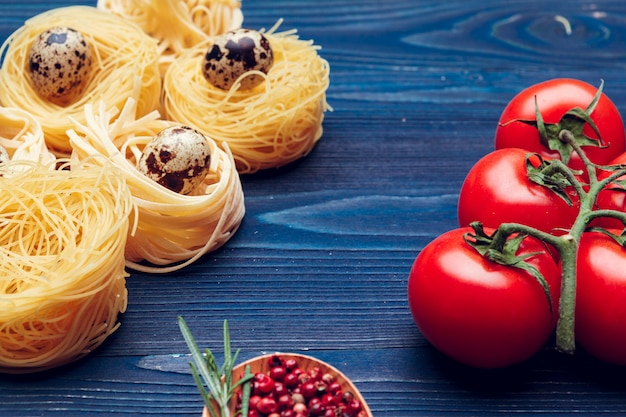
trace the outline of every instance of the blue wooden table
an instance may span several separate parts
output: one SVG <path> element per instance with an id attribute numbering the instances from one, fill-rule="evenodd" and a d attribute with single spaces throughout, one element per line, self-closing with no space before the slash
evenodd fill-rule
<path id="1" fill-rule="evenodd" d="M 315 40 L 332 69 L 328 100 L 334 111 L 326 115 L 324 136 L 310 156 L 285 168 L 242 177 L 247 212 L 239 231 L 224 247 L 178 273 L 158 276 L 133 272 L 128 280 L 129 307 L 121 317 L 121 328 L 93 354 L 75 364 L 36 376 L 0 376 L 0 416 L 200 416 L 202 403 L 188 369 L 188 353 L 175 319 L 184 316 L 200 344 L 220 353 L 222 320 L 229 319 L 233 346 L 242 350 L 241 359 L 272 351 L 306 352 L 338 367 L 359 386 L 376 417 L 614 414 L 626 414 L 626 370 L 597 363 L 580 352 L 569 358 L 555 352 L 549 344 L 536 357 L 516 368 L 487 372 L 465 368 L 440 355 L 422 338 L 411 317 L 406 300 L 407 276 L 415 256 L 426 243 L 456 225 L 456 200 L 460 185 L 472 164 L 492 149 L 496 122 L 506 102 L 525 86 L 554 77 L 575 77 L 596 85 L 604 78 L 606 94 L 626 113 L 626 4 L 622 1 L 511 1 L 243 0 L 245 26 L 268 29 L 282 16 L 284 29 L 297 28 L 301 37 Z M 4 39 L 27 18 L 55 6 L 94 2 L 66 1 L 4 2 L 0 2 L 0 39 Z"/>

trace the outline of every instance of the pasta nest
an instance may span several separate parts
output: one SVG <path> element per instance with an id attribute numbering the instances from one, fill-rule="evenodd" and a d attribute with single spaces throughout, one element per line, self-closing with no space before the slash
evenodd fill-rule
<path id="1" fill-rule="evenodd" d="M 162 76 L 171 63 L 185 50 L 205 40 L 210 36 L 218 35 L 241 27 L 243 16 L 241 9 L 241 2 L 236 0 L 165 0 L 157 2 L 152 0 L 138 0 L 134 1 L 120 0 L 100 0 L 96 3 L 98 8 L 120 16 L 136 24 L 145 32 L 156 40 L 159 46 L 159 65 Z"/>
<path id="2" fill-rule="evenodd" d="M 232 156 L 226 144 L 221 145 L 207 136 L 211 151 L 209 171 L 201 185 L 188 195 L 179 194 L 164 187 L 139 172 L 135 165 L 145 145 L 161 130 L 181 123 L 161 119 L 157 111 L 135 120 L 134 100 L 129 98 L 127 104 L 119 115 L 112 111 L 107 112 L 103 103 L 95 107 L 90 104 L 85 106 L 86 125 L 76 124 L 74 129 L 67 131 L 74 150 L 72 157 L 81 160 L 86 159 L 93 155 L 102 155 L 111 160 L 124 174 L 138 212 L 137 224 L 130 230 L 125 253 L 128 267 L 144 272 L 165 273 L 180 269 L 196 261 L 203 255 L 220 247 L 230 239 L 237 230 L 245 214 L 243 189 Z"/>
<path id="3" fill-rule="evenodd" d="M 99 100 L 105 101 L 107 105 L 122 108 L 127 98 L 139 89 L 138 117 L 158 108 L 161 94 L 161 78 L 158 66 L 158 51 L 156 41 L 143 32 L 139 27 L 117 16 L 89 6 L 70 6 L 49 10 L 29 19 L 3 43 L 0 53 L 4 57 L 0 71 L 0 105 L 22 108 L 35 116 L 42 126 L 47 146 L 58 156 L 69 156 L 71 149 L 65 131 L 71 127 L 69 118 L 84 120 L 83 108 L 85 104 Z M 31 85 L 28 69 L 28 61 L 31 45 L 39 34 L 55 26 L 68 26 L 82 33 L 92 47 L 93 65 L 90 78 L 81 96 L 66 106 L 57 105 L 38 95 Z"/>
<path id="4" fill-rule="evenodd" d="M 56 160 L 55 155 L 48 151 L 41 126 L 37 119 L 28 112 L 18 108 L 10 108 L 0 107 L 0 143 L 8 152 L 10 159 L 16 160 L 37 162 L 46 165 Z M 14 165 L 15 168 L 21 169 L 28 167 L 21 165 Z"/>
<path id="5" fill-rule="evenodd" d="M 9 161 L 0 167 L 0 280 L 0 373 L 23 373 L 40 371 L 72 362 L 90 353 L 119 327 L 118 315 L 125 311 L 127 303 L 126 276 L 124 260 L 124 248 L 133 206 L 130 193 L 123 176 L 112 164 L 102 161 L 86 160 L 79 164 L 64 163 L 61 169 L 54 169 L 60 161 L 46 165 L 25 161 Z"/>
<path id="6" fill-rule="evenodd" d="M 239 173 L 251 173 L 264 169 L 280 167 L 307 155 L 322 136 L 324 112 L 329 109 L 326 99 L 326 91 L 329 86 L 329 63 L 318 54 L 319 48 L 309 41 L 299 39 L 295 30 L 276 33 L 275 27 L 265 33 L 271 45 L 274 56 L 274 63 L 267 75 L 259 71 L 254 71 L 266 79 L 260 85 L 248 90 L 239 89 L 240 83 L 236 81 L 230 90 L 222 90 L 210 84 L 202 75 L 202 60 L 211 43 L 211 39 L 188 50 L 170 66 L 163 79 L 163 109 L 166 118 L 200 128 L 217 141 L 227 143 L 232 152 Z"/>

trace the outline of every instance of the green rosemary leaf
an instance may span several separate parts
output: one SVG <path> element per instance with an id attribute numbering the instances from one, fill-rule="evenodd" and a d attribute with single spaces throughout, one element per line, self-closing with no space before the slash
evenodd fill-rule
<path id="1" fill-rule="evenodd" d="M 212 377 L 207 366 L 202 366 L 205 362 L 205 358 L 200 351 L 187 325 L 182 318 L 179 318 L 179 326 L 184 339 L 189 349 L 193 359 L 196 365 L 196 370 L 205 382 L 208 383 L 212 378 Z"/>
<path id="2" fill-rule="evenodd" d="M 248 415 L 249 408 L 249 404 L 251 392 L 251 385 L 250 380 L 255 376 L 252 374 L 250 365 L 247 365 L 245 368 L 244 374 L 241 380 L 239 380 L 236 386 L 243 384 L 242 389 L 242 404 L 240 412 L 242 417 L 244 417 Z"/>
<path id="3" fill-rule="evenodd" d="M 250 380 L 253 376 L 248 369 L 242 379 L 233 385 L 233 370 L 239 350 L 232 354 L 231 347 L 228 322 L 224 320 L 224 361 L 221 367 L 218 367 L 215 357 L 209 349 L 205 349 L 205 354 L 201 353 L 188 327 L 182 317 L 178 317 L 178 323 L 184 339 L 190 351 L 193 360 L 190 364 L 192 374 L 211 417 L 230 417 L 229 404 L 235 393 L 235 388 L 241 385 L 243 391 L 248 391 L 248 402 L 250 394 Z M 219 411 L 215 408 L 216 403 L 219 407 Z"/>
<path id="4" fill-rule="evenodd" d="M 189 363 L 190 367 L 192 370 L 192 375 L 195 382 L 203 399 L 203 401 L 208 410 L 211 417 L 220 417 L 216 410 L 211 400 L 212 396 L 206 390 L 196 367 L 193 363 Z"/>

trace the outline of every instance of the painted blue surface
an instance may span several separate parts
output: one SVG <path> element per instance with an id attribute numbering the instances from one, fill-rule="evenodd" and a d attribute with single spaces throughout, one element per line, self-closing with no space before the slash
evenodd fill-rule
<path id="1" fill-rule="evenodd" d="M 242 358 L 277 350 L 308 353 L 339 367 L 358 385 L 376 417 L 544 415 L 598 415 L 626 413 L 625 370 L 602 365 L 579 353 L 572 359 L 555 353 L 549 345 L 533 359 L 516 368 L 484 373 L 462 367 L 439 355 L 425 342 L 411 319 L 406 300 L 406 278 L 418 251 L 434 237 L 456 226 L 456 195 L 469 167 L 493 147 L 493 131 L 505 102 L 527 85 L 553 77 L 575 77 L 596 84 L 605 79 L 605 91 L 622 111 L 626 111 L 626 3 L 619 1 L 482 1 L 244 0 L 245 25 L 254 28 L 270 27 L 282 16 L 284 29 L 297 28 L 302 38 L 314 39 L 331 66 L 331 84 L 327 98 L 334 111 L 326 115 L 323 139 L 308 157 L 283 169 L 243 177 L 247 214 L 236 236 L 224 247 L 184 270 L 164 277 L 133 273 L 128 281 L 129 306 L 118 332 L 94 353 L 78 363 L 40 375 L 18 377 L 0 376 L 0 416 L 200 416 L 201 401 L 187 368 L 186 347 L 177 327 L 176 316 L 184 316 L 201 345 L 220 352 L 222 320 L 229 319 L 233 346 L 242 349 Z M 56 6 L 94 2 L 61 1 L 1 2 L 0 7 L 0 39 L 4 39 L 30 16 Z M 556 16 L 565 17 L 571 25 L 570 34 Z"/>

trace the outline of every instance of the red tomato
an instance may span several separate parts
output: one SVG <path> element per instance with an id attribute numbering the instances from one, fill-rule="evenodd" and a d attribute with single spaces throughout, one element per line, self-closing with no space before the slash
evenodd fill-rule
<path id="1" fill-rule="evenodd" d="M 596 206 L 601 209 L 607 209 L 626 212 L 626 190 L 621 190 L 623 191 L 608 189 L 611 187 L 616 187 L 616 185 L 609 185 L 609 187 L 602 190 L 598 195 L 596 202 Z M 612 228 L 621 229 L 625 226 L 618 220 L 613 218 L 603 217 L 601 218 L 597 218 L 592 224 L 595 226 L 599 226 L 607 228 Z M 611 165 L 626 164 L 626 153 L 623 153 L 609 163 Z M 599 180 L 605 178 L 609 175 L 609 171 L 600 171 L 598 175 Z M 621 177 L 620 180 L 625 180 L 625 177 Z"/>
<path id="2" fill-rule="evenodd" d="M 583 81 L 572 79 L 554 79 L 533 85 L 525 89 L 512 99 L 505 108 L 501 115 L 495 136 L 495 149 L 515 147 L 526 149 L 552 159 L 559 158 L 559 154 L 543 146 L 540 142 L 538 130 L 534 127 L 515 120 L 536 120 L 535 98 L 545 124 L 554 124 L 559 122 L 565 113 L 575 107 L 586 109 L 592 101 L 598 89 Z M 599 130 L 603 142 L 607 147 L 599 147 L 587 146 L 583 148 L 591 161 L 600 164 L 606 164 L 626 150 L 626 144 L 624 124 L 618 110 L 612 101 L 603 93 L 595 109 L 591 114 L 591 118 Z M 583 165 L 578 155 L 572 155 L 569 165 L 575 169 L 582 169 Z M 599 139 L 594 131 L 586 124 L 583 132 L 592 139 Z"/>
<path id="3" fill-rule="evenodd" d="M 569 229 L 575 220 L 579 209 L 577 200 L 574 195 L 569 196 L 575 201 L 571 207 L 563 199 L 549 189 L 528 179 L 526 168 L 526 158 L 529 152 L 514 147 L 494 151 L 481 158 L 470 170 L 461 188 L 458 205 L 458 218 L 460 227 L 466 226 L 475 221 L 479 221 L 486 226 L 496 228 L 502 223 L 507 222 L 521 223 L 550 233 L 555 228 Z"/>
<path id="4" fill-rule="evenodd" d="M 577 264 L 577 282 L 575 316 L 575 333 L 577 343 L 592 355 L 602 360 L 615 364 L 626 365 L 626 249 L 622 247 L 611 238 L 599 232 L 584 232 L 580 241 Z"/>
<path id="5" fill-rule="evenodd" d="M 417 257 L 410 272 L 408 283 L 408 299 L 411 312 L 416 323 L 425 338 L 440 351 L 461 363 L 480 368 L 497 368 L 512 365 L 526 360 L 540 350 L 555 327 L 560 286 L 560 269 L 540 241 L 526 237 L 517 253 L 543 252 L 526 260 L 541 272 L 549 284 L 553 302 L 553 315 L 542 287 L 530 274 L 519 269 L 498 264 L 484 258 L 464 241 L 463 235 L 472 228 L 458 228 L 441 235 L 426 246 Z"/>

